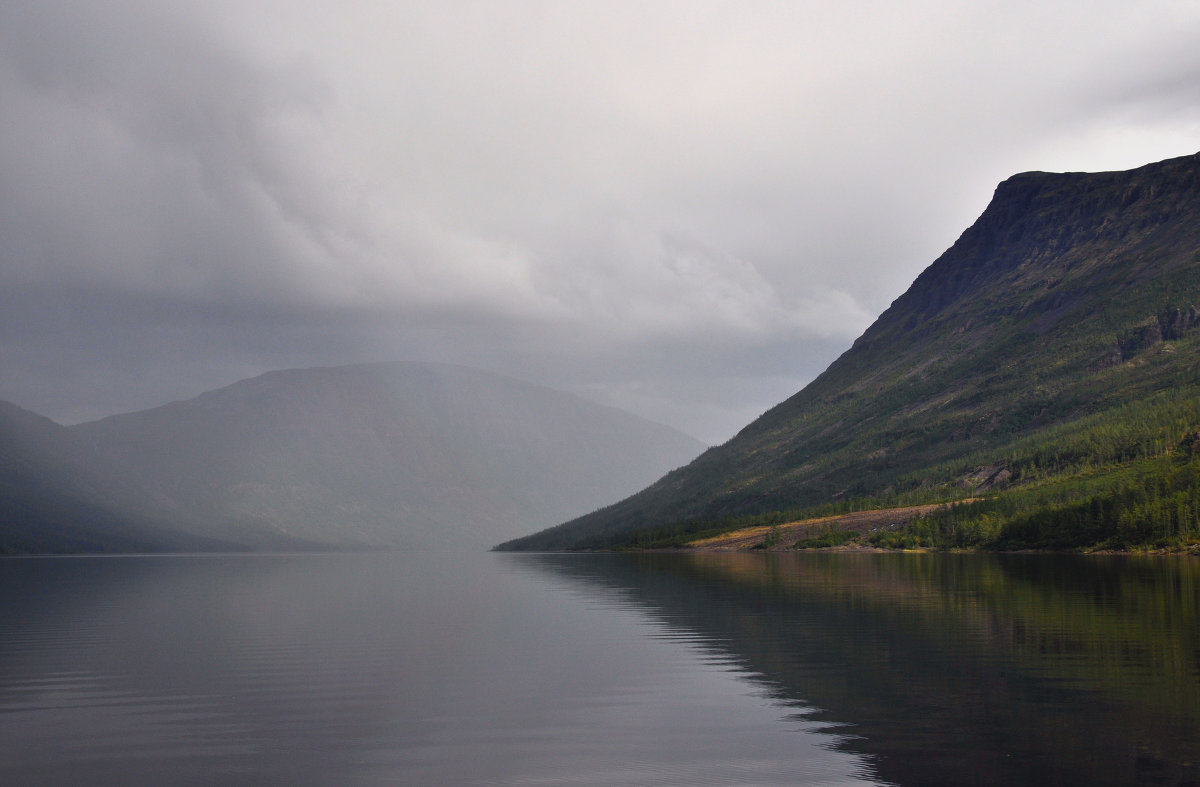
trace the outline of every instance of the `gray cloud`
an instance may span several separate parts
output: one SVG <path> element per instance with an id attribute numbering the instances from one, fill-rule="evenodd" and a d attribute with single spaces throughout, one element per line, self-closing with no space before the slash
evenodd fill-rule
<path id="1" fill-rule="evenodd" d="M 47 2 L 0 7 L 0 396 L 66 421 L 156 404 L 272 368 L 390 358 L 430 358 L 478 365 L 575 390 L 719 441 L 819 372 L 982 210 L 996 182 L 1019 170 L 1119 169 L 1197 150 L 1200 11 L 1179 3 L 1104 3 L 1085 14 L 1069 3 L 401 3 L 345 2 Z"/>

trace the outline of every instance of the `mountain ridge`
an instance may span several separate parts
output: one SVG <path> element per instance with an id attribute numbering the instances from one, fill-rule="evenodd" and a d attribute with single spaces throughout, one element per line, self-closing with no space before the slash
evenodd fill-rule
<path id="1" fill-rule="evenodd" d="M 1044 429 L 1108 412 L 1128 401 L 1142 402 L 1159 390 L 1190 390 L 1195 383 L 1195 305 L 1200 303 L 1200 153 L 1116 173 L 1021 173 L 1001 182 L 985 211 L 849 348 L 809 385 L 762 415 L 732 438 L 634 496 L 552 529 L 504 544 L 500 548 L 589 548 L 627 544 L 631 533 L 697 532 L 734 519 L 855 500 L 895 498 L 897 504 L 955 499 L 954 482 L 987 465 L 1012 465 L 1010 487 L 1021 482 L 1011 449 Z M 1167 354 L 1152 355 L 1168 335 Z"/>
<path id="2" fill-rule="evenodd" d="M 63 481 L 76 467 L 85 469 L 90 480 L 78 490 L 82 505 L 103 503 L 110 532 L 122 521 L 139 523 L 169 541 L 215 542 L 237 549 L 297 549 L 485 547 L 496 540 L 591 509 L 613 495 L 631 492 L 668 468 L 689 460 L 704 446 L 676 430 L 582 398 L 493 373 L 445 364 L 403 362 L 272 371 L 183 401 L 70 426 L 24 418 L 63 444 L 62 456 L 49 456 L 40 473 L 48 488 L 70 486 Z M 25 455 L 41 450 L 35 438 Z"/>
<path id="3" fill-rule="evenodd" d="M 227 550 L 237 547 L 232 543 L 166 528 L 162 523 L 175 513 L 139 502 L 142 491 L 122 478 L 103 453 L 75 440 L 66 428 L 45 417 L 11 403 L 0 401 L 0 553 L 73 552 L 141 552 Z"/>

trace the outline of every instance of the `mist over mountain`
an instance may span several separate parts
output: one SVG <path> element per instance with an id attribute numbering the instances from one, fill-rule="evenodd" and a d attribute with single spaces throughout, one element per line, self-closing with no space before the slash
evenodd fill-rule
<path id="1" fill-rule="evenodd" d="M 100 538 L 108 550 L 169 548 L 176 543 L 231 545 L 235 548 L 481 547 L 586 511 L 636 489 L 663 472 L 694 457 L 704 446 L 681 432 L 566 394 L 475 369 L 420 362 L 289 370 L 268 373 L 188 400 L 66 428 L 10 405 L 0 438 L 12 459 L 5 462 L 6 547 L 14 551 L 95 551 Z M 93 540 L 61 540 L 56 534 L 87 522 Z"/>
<path id="2" fill-rule="evenodd" d="M 178 529 L 180 513 L 168 503 L 151 498 L 101 451 L 78 439 L 68 428 L 10 403 L 0 401 L 0 553 L 182 551 L 237 548 L 235 544 L 198 537 Z"/>
<path id="3" fill-rule="evenodd" d="M 1036 527 L 1041 542 L 1055 527 L 1080 529 L 1079 538 L 1125 538 L 1118 530 L 1146 529 L 1137 538 L 1171 541 L 1197 527 L 1200 499 L 1189 461 L 1196 453 L 1200 411 L 1200 157 L 1199 153 L 1119 173 L 1021 173 L 1001 183 L 987 209 L 841 357 L 807 387 L 758 418 L 730 440 L 628 499 L 539 534 L 503 546 L 516 549 L 579 548 L 685 539 L 700 531 L 728 529 L 738 520 L 783 521 L 787 512 L 819 506 L 868 507 L 1010 493 L 1004 506 L 974 520 L 988 539 L 1014 536 L 1003 527 Z"/>

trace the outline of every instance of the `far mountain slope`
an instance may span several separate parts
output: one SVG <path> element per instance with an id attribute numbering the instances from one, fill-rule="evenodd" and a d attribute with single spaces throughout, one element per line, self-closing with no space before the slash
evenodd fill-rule
<path id="1" fill-rule="evenodd" d="M 55 552 L 125 553 L 237 548 L 232 544 L 195 537 L 165 526 L 166 522 L 178 522 L 178 512 L 147 498 L 143 491 L 126 479 L 108 458 L 77 439 L 65 428 L 41 416 L 6 402 L 0 402 L 0 554 Z"/>
<path id="2" fill-rule="evenodd" d="M 576 515 L 637 489 L 665 471 L 697 456 L 703 444 L 670 428 L 563 393 L 478 370 L 437 364 L 399 363 L 280 371 L 261 375 L 190 400 L 66 428 L 68 433 L 118 464 L 147 495 L 169 501 L 185 515 L 179 523 L 190 532 L 268 549 L 290 539 L 317 545 L 411 547 L 482 546 Z"/>
<path id="3" fill-rule="evenodd" d="M 829 369 L 803 390 L 759 418 L 731 440 L 628 499 L 550 530 L 503 545 L 513 549 L 582 548 L 653 542 L 668 536 L 731 528 L 739 522 L 822 505 L 850 507 L 949 500 L 981 492 L 1042 489 L 1048 497 L 1039 505 L 1056 510 L 1091 499 L 1100 518 L 1105 489 L 1135 487 L 1144 473 L 1172 479 L 1162 493 L 1189 495 L 1188 472 L 1136 464 L 1167 459 L 1185 463 L 1196 451 L 1200 410 L 1200 153 L 1119 173 L 1018 174 L 1000 185 L 985 212 Z M 1181 501 L 1179 521 L 1200 516 Z"/>

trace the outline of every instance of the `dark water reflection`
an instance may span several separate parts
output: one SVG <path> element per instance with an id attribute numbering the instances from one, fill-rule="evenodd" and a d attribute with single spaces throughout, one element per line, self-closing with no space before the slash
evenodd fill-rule
<path id="1" fill-rule="evenodd" d="M 836 739 L 773 700 L 741 670 L 734 657 L 711 648 L 704 636 L 654 623 L 624 589 L 629 577 L 655 575 L 603 557 L 590 565 L 619 573 L 612 582 L 584 580 L 570 565 L 531 563 L 508 555 L 422 554 L 0 559 L 0 784 L 313 784 L 869 784 L 861 758 L 831 748 Z"/>
<path id="2" fill-rule="evenodd" d="M 808 708 L 801 714 L 845 733 L 836 746 L 865 757 L 875 778 L 902 785 L 1111 785 L 1200 783 L 1200 560 L 1181 558 L 804 553 L 778 554 L 575 556 L 538 555 L 522 558 L 530 565 L 583 583 L 622 591 L 670 630 L 694 632 L 711 651 L 726 654 L 765 686 L 776 702 Z"/>
<path id="3" fill-rule="evenodd" d="M 0 560 L 0 784 L 736 784 L 1063 785 L 1196 784 L 1200 778 L 1200 562 L 1194 560 L 961 555 L 484 555 L 428 554 L 255 556 Z"/>

